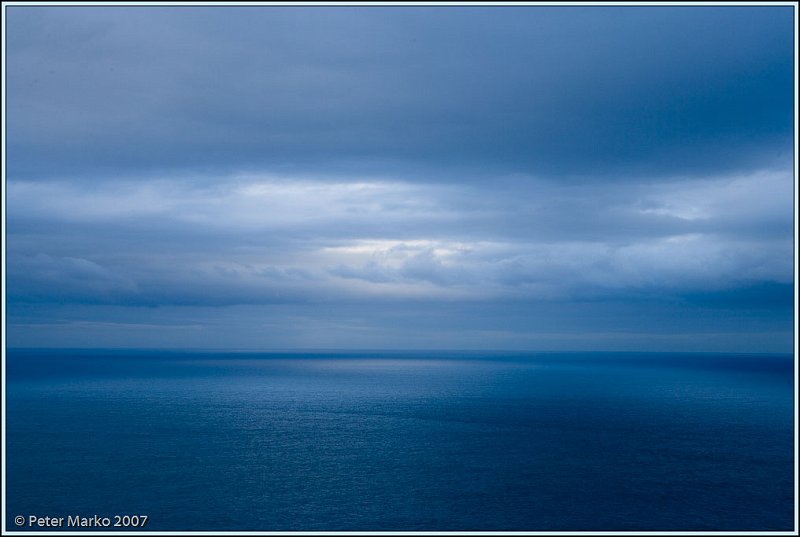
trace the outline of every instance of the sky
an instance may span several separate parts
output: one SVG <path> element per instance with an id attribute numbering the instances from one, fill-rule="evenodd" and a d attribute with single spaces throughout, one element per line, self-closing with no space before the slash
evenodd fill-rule
<path id="1" fill-rule="evenodd" d="M 7 345 L 13 347 L 239 348 L 246 349 L 472 349 L 478 350 L 792 352 L 794 333 L 794 15 L 792 6 L 193 6 L 17 6 L 6 6 L 6 130 Z"/>

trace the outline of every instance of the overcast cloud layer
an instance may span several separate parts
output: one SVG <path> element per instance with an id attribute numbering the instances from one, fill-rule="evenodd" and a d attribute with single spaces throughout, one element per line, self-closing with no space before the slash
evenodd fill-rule
<path id="1" fill-rule="evenodd" d="M 36 7 L 7 8 L 7 132 L 8 343 L 13 346 L 69 346 L 307 348 L 507 348 L 514 349 L 791 351 L 793 332 L 793 15 L 790 7 Z"/>

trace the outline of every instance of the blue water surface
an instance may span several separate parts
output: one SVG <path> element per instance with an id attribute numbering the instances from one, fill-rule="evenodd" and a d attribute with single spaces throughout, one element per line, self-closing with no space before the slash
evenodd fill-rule
<path id="1" fill-rule="evenodd" d="M 7 357 L 7 529 L 15 529 L 14 516 L 147 515 L 149 530 L 338 531 L 792 531 L 794 516 L 794 414 L 793 357 L 772 355 L 560 353 L 292 353 L 10 350 Z"/>

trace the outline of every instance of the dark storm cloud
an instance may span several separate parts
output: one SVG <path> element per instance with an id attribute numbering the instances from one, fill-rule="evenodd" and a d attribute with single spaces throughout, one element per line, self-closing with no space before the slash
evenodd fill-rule
<path id="1" fill-rule="evenodd" d="M 559 176 L 608 177 L 693 173 L 769 165 L 790 155 L 792 126 L 792 16 L 790 7 L 419 7 L 336 8 L 332 7 L 40 7 L 9 6 L 9 169 L 12 177 L 86 176 L 101 172 L 125 175 L 143 170 L 276 168 L 292 170 L 405 170 L 411 180 L 479 180 L 487 172 L 519 172 Z"/>

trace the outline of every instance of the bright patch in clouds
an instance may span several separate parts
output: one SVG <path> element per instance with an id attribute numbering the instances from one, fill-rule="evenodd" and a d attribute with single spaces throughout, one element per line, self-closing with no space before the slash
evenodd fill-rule
<path id="1" fill-rule="evenodd" d="M 14 289 L 20 299 L 37 287 L 36 278 L 56 282 L 63 275 L 84 265 L 102 274 L 105 287 L 119 281 L 119 292 L 133 300 L 145 288 L 175 285 L 202 302 L 210 284 L 221 292 L 229 286 L 231 297 L 248 296 L 246 302 L 270 300 L 279 286 L 294 299 L 327 296 L 445 297 L 468 299 L 523 297 L 543 299 L 592 297 L 618 289 L 667 287 L 671 289 L 724 288 L 750 281 L 765 280 L 787 283 L 791 281 L 791 251 L 787 177 L 760 172 L 746 177 L 688 180 L 672 183 L 643 183 L 604 189 L 605 207 L 597 207 L 593 219 L 610 230 L 599 239 L 593 237 L 592 228 L 559 236 L 559 227 L 569 228 L 593 194 L 539 179 L 532 193 L 521 189 L 519 199 L 507 198 L 498 212 L 495 199 L 474 186 L 423 184 L 404 181 L 346 181 L 339 177 L 265 179 L 239 175 L 192 182 L 182 178 L 108 182 L 90 190 L 75 181 L 15 182 L 9 188 L 14 203 L 10 221 L 16 228 L 16 257 L 10 265 L 23 271 L 30 286 Z M 539 191 L 558 202 L 558 212 L 531 210 L 529 199 Z M 69 245 L 73 227 L 99 236 L 82 242 L 80 257 Z M 116 236 L 135 235 L 139 240 L 122 250 L 104 241 L 105 232 Z M 508 222 L 525 221 L 528 227 L 552 229 L 546 237 L 526 236 Z M 739 235 L 742 220 L 765 230 L 764 236 Z M 159 257 L 151 242 L 167 242 L 171 248 Z M 86 298 L 105 301 L 110 294 L 104 286 L 104 295 Z M 32 230 L 49 229 L 45 237 Z M 661 209 L 641 210 L 643 204 Z"/>

